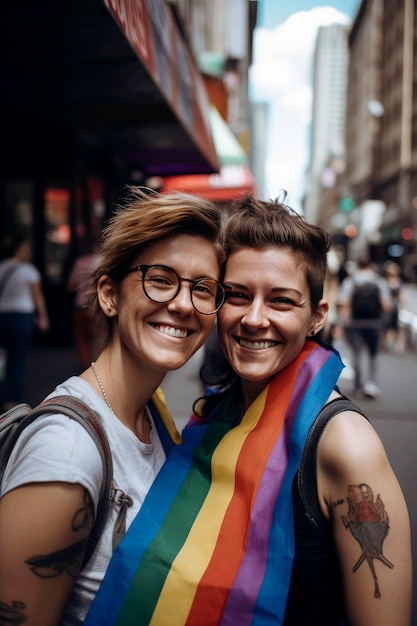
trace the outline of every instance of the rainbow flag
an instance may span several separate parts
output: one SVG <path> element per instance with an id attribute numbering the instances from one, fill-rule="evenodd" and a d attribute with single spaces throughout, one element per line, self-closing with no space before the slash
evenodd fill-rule
<path id="1" fill-rule="evenodd" d="M 173 447 L 137 516 L 114 554 L 103 582 L 84 624 L 88 626 L 146 626 L 233 626 L 282 624 L 290 581 L 294 547 L 292 508 L 292 483 L 299 464 L 305 440 L 311 425 L 335 386 L 343 366 L 337 352 L 307 341 L 300 355 L 273 379 L 240 420 L 239 405 L 240 386 L 235 384 L 204 425 L 191 426 L 183 431 L 183 444 Z"/>

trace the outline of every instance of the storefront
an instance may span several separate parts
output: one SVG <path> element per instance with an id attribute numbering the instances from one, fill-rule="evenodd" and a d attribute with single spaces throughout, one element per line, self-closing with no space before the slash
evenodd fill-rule
<path id="1" fill-rule="evenodd" d="M 36 264 L 42 272 L 52 323 L 48 342 L 67 341 L 71 294 L 66 293 L 66 278 L 82 239 L 96 239 L 127 184 L 145 184 L 149 177 L 197 173 L 210 174 L 219 171 L 219 166 L 211 134 L 207 96 L 195 62 L 170 4 L 163 0 L 76 0 L 42 1 L 19 0 L 1 5 L 0 33 L 4 49 L 2 103 L 2 164 L 0 176 L 0 238 L 16 230 L 29 230 L 33 240 Z"/>

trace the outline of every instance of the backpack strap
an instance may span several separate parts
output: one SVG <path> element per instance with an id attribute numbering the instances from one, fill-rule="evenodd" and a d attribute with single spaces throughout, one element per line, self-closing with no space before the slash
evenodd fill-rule
<path id="1" fill-rule="evenodd" d="M 89 407 L 80 400 L 71 396 L 56 396 L 42 402 L 32 409 L 27 405 L 20 405 L 14 409 L 18 411 L 27 411 L 25 415 L 13 425 L 13 429 L 2 446 L 0 456 L 0 476 L 3 476 L 6 465 L 17 439 L 22 431 L 38 417 L 48 413 L 63 414 L 79 423 L 85 428 L 96 443 L 102 461 L 104 478 L 101 485 L 99 501 L 94 525 L 90 534 L 82 567 L 87 563 L 95 548 L 104 527 L 112 496 L 112 482 L 113 470 L 111 453 L 107 437 L 98 417 Z M 13 419 L 13 410 L 9 412 L 11 422 Z"/>
<path id="2" fill-rule="evenodd" d="M 2 279 L 0 283 L 0 299 L 3 292 L 12 275 L 21 265 L 18 261 L 14 264 L 9 266 L 5 271 L 3 275 Z"/>
<path id="3" fill-rule="evenodd" d="M 360 414 L 367 419 L 367 417 L 359 407 L 346 396 L 342 396 L 331 401 L 324 406 L 313 423 L 308 434 L 303 450 L 301 462 L 298 471 L 298 490 L 306 515 L 317 532 L 323 537 L 326 533 L 323 524 L 323 515 L 320 508 L 317 493 L 317 450 L 320 439 L 328 422 L 336 415 L 344 411 L 354 411 Z"/>

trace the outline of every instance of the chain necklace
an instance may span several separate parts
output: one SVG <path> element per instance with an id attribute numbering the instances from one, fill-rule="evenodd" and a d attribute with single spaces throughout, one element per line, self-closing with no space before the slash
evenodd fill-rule
<path id="1" fill-rule="evenodd" d="M 112 413 L 115 414 L 112 407 L 110 403 L 106 392 L 99 376 L 95 368 L 95 361 L 91 362 L 91 368 L 96 379 L 103 396 L 107 405 Z M 145 407 L 144 412 L 144 416 L 147 421 L 150 431 L 152 428 L 152 423 L 148 413 L 147 407 Z"/>

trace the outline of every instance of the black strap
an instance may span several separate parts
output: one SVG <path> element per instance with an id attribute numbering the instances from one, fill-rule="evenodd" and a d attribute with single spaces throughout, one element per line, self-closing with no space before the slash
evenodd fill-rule
<path id="1" fill-rule="evenodd" d="M 298 473 L 298 488 L 301 500 L 307 516 L 312 524 L 320 535 L 324 535 L 323 524 L 323 515 L 320 508 L 317 493 L 317 452 L 318 444 L 326 426 L 331 419 L 336 415 L 344 411 L 354 411 L 360 414 L 367 419 L 362 410 L 353 402 L 349 398 L 342 396 L 331 401 L 323 407 L 310 429 L 304 447 L 301 461 Z"/>
<path id="2" fill-rule="evenodd" d="M 95 522 L 90 535 L 82 567 L 86 564 L 93 552 L 99 539 L 105 524 L 112 497 L 112 480 L 113 472 L 111 452 L 107 437 L 99 419 L 82 401 L 71 396 L 56 396 L 42 402 L 32 409 L 27 405 L 27 414 L 18 422 L 2 447 L 0 457 L 0 476 L 2 476 L 12 450 L 21 432 L 38 417 L 48 413 L 63 414 L 79 422 L 89 433 L 97 445 L 102 461 L 104 478 L 101 485 L 99 500 Z M 21 405 L 15 408 L 21 411 Z"/>
<path id="3" fill-rule="evenodd" d="M 20 267 L 20 263 L 17 262 L 6 269 L 3 275 L 2 279 L 0 283 L 0 299 L 3 292 L 7 283 L 10 279 L 14 272 Z"/>

